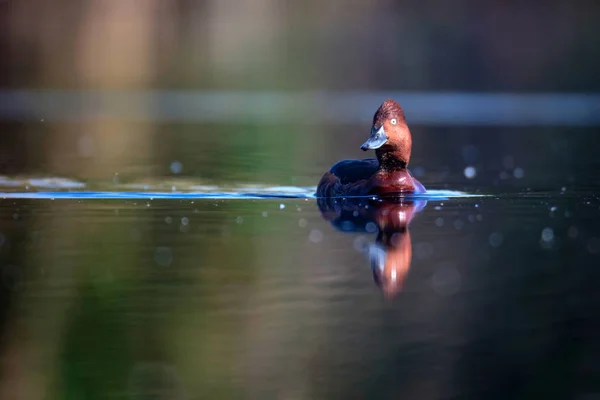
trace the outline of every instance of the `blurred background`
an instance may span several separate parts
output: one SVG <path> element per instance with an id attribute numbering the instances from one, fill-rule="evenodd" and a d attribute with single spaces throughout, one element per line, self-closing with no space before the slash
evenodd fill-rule
<path id="1" fill-rule="evenodd" d="M 66 178 L 90 189 L 113 191 L 143 186 L 168 191 L 208 186 L 229 187 L 242 184 L 315 186 L 323 173 L 339 159 L 365 157 L 359 148 L 369 134 L 371 116 L 386 97 L 393 97 L 403 105 L 413 136 L 412 172 L 429 188 L 500 193 L 595 190 L 600 179 L 596 140 L 600 116 L 600 54 L 598 17 L 600 5 L 597 1 L 390 1 L 343 0 L 287 2 L 274 0 L 0 0 L 0 170 L 2 191 L 35 189 L 32 178 Z M 332 265 L 339 278 L 365 262 L 346 250 L 352 243 L 326 226 L 313 204 L 272 202 L 211 204 L 26 202 L 3 200 L 0 210 L 0 259 L 2 274 L 0 397 L 8 399 L 124 397 L 153 398 L 250 397 L 283 399 L 366 395 L 379 387 L 372 376 L 360 387 L 362 377 L 353 366 L 372 370 L 376 360 L 383 375 L 431 366 L 437 373 L 404 387 L 413 398 L 438 398 L 473 383 L 450 366 L 455 358 L 450 348 L 465 335 L 461 323 L 438 320 L 427 332 L 444 332 L 456 338 L 444 343 L 444 354 L 426 351 L 427 361 L 413 356 L 398 370 L 383 362 L 385 348 L 362 350 L 360 344 L 374 335 L 385 344 L 384 323 L 394 310 L 371 292 L 352 292 L 364 305 L 329 294 L 331 279 L 320 267 Z M 483 254 L 472 263 L 518 264 L 539 259 L 563 267 L 579 253 L 576 247 L 553 247 L 558 253 L 540 253 L 539 233 L 548 223 L 528 220 L 536 247 L 504 247 L 504 258 Z M 442 231 L 456 232 L 450 223 L 433 235 L 430 227 L 413 228 L 413 241 L 439 245 L 436 256 L 462 261 L 479 243 L 473 237 L 443 245 Z M 413 317 L 401 327 L 403 344 L 426 334 L 415 327 L 431 324 L 448 299 L 426 300 L 417 317 L 408 305 L 396 305 Z M 583 219 L 553 228 L 553 240 L 575 225 L 585 257 L 599 253 L 592 214 Z M 481 232 L 485 247 L 490 232 L 503 232 L 507 241 L 521 221 L 521 208 L 502 220 L 503 208 Z M 362 327 L 353 324 L 339 315 L 363 316 L 376 310 Z M 355 279 L 374 292 L 368 273 Z M 316 361 L 305 354 L 334 353 Z M 423 257 L 424 270 L 438 262 Z M 467 219 L 456 207 L 451 217 Z M 476 362 L 465 368 L 476 375 Z M 325 382 L 339 377 L 333 388 Z M 392 398 L 396 390 L 380 392 Z"/>

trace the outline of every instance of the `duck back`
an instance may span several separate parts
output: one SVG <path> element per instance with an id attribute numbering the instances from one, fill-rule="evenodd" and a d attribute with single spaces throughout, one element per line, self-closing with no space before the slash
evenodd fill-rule
<path id="1" fill-rule="evenodd" d="M 337 163 L 331 167 L 330 172 L 338 178 L 341 184 L 346 184 L 368 179 L 374 175 L 377 172 L 379 165 L 378 159 L 372 158 L 374 159 L 352 160 L 344 160 Z"/>

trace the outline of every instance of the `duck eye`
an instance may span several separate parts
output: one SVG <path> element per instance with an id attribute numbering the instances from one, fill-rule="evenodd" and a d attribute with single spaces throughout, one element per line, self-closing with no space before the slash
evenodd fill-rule
<path id="1" fill-rule="evenodd" d="M 394 118 L 392 118 L 390 122 L 391 122 L 391 124 L 395 125 L 397 122 L 398 121 Z"/>

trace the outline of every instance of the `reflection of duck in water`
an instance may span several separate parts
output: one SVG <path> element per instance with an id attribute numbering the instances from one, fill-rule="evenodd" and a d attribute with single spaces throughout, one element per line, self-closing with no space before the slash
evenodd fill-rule
<path id="1" fill-rule="evenodd" d="M 375 243 L 368 244 L 368 253 L 375 282 L 389 298 L 393 297 L 401 291 L 409 270 L 412 258 L 412 246 L 408 226 L 414 216 L 426 206 L 426 200 L 412 200 L 404 198 L 394 198 L 382 200 L 359 198 L 336 199 L 332 198 L 318 198 L 318 205 L 323 217 L 340 230 L 346 232 L 366 232 L 373 233 L 378 231 Z"/>

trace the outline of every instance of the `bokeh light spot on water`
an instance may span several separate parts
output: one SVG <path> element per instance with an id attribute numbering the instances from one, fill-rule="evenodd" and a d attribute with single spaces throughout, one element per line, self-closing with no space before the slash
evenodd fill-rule
<path id="1" fill-rule="evenodd" d="M 279 206 L 280 209 L 285 209 L 285 204 L 281 203 Z"/>
<path id="2" fill-rule="evenodd" d="M 162 246 L 157 248 L 155 252 L 155 260 L 158 265 L 163 267 L 167 267 L 171 265 L 173 258 L 172 251 L 170 247 L 164 247 Z"/>
<path id="3" fill-rule="evenodd" d="M 600 253 L 600 238 L 596 237 L 592 237 L 588 239 L 587 244 L 588 251 L 592 254 L 596 254 Z"/>
<path id="4" fill-rule="evenodd" d="M 489 244 L 493 247 L 497 248 L 501 246 L 503 242 L 503 237 L 502 233 L 498 232 L 494 232 L 492 233 L 491 233 L 488 239 Z"/>
<path id="5" fill-rule="evenodd" d="M 435 222 L 436 226 L 440 227 L 444 226 L 444 221 L 443 217 L 440 217 L 436 218 Z"/>
<path id="6" fill-rule="evenodd" d="M 458 220 L 455 220 L 453 225 L 456 230 L 461 230 L 463 228 L 464 224 L 464 222 L 460 219 L 456 219 Z"/>
<path id="7" fill-rule="evenodd" d="M 568 228 L 567 235 L 572 239 L 576 239 L 578 236 L 578 229 L 574 226 L 572 226 Z"/>
<path id="8" fill-rule="evenodd" d="M 346 220 L 341 222 L 340 226 L 342 230 L 347 232 L 351 232 L 355 230 L 355 226 L 353 222 L 348 220 Z"/>
<path id="9" fill-rule="evenodd" d="M 165 219 L 166 224 L 171 224 L 172 222 L 172 217 L 168 216 Z"/>
<path id="10" fill-rule="evenodd" d="M 307 226 L 307 222 L 306 219 L 302 218 L 300 219 L 299 219 L 298 223 L 299 227 L 304 228 Z"/>
<path id="11" fill-rule="evenodd" d="M 508 170 L 510 170 L 514 168 L 514 159 L 511 155 L 507 155 L 503 158 L 502 163 L 503 167 Z"/>
<path id="12" fill-rule="evenodd" d="M 543 229 L 541 235 L 541 240 L 544 242 L 548 243 L 553 241 L 554 237 L 554 233 L 552 229 L 553 228 L 547 227 Z"/>
<path id="13" fill-rule="evenodd" d="M 477 172 L 476 171 L 475 167 L 471 166 L 467 166 L 464 170 L 464 174 L 467 179 L 471 179 L 475 178 Z"/>
<path id="14" fill-rule="evenodd" d="M 364 235 L 360 235 L 355 238 L 353 242 L 353 246 L 356 251 L 360 253 L 363 253 L 367 251 L 368 247 L 368 241 Z"/>
<path id="15" fill-rule="evenodd" d="M 183 170 L 183 165 L 181 162 L 177 161 L 173 161 L 170 166 L 170 169 L 173 174 L 180 174 Z"/>
<path id="16" fill-rule="evenodd" d="M 309 234 L 309 240 L 314 243 L 318 243 L 322 241 L 324 237 L 323 232 L 317 229 L 312 229 Z"/>
<path id="17" fill-rule="evenodd" d="M 425 260 L 431 258 L 433 254 L 434 250 L 433 246 L 431 243 L 427 242 L 420 242 L 414 245 L 415 253 L 416 257 L 420 260 Z"/>
<path id="18" fill-rule="evenodd" d="M 378 228 L 376 224 L 372 222 L 368 222 L 365 226 L 365 230 L 370 233 L 374 233 L 378 231 Z"/>
<path id="19" fill-rule="evenodd" d="M 182 217 L 181 220 L 181 224 L 184 225 L 188 225 L 189 223 L 189 219 L 186 217 Z"/>
<path id="20" fill-rule="evenodd" d="M 458 270 L 450 263 L 441 263 L 436 268 L 436 270 L 432 278 L 432 286 L 434 291 L 438 294 L 444 296 L 449 296 L 458 292 L 461 285 L 461 276 Z"/>
<path id="21" fill-rule="evenodd" d="M 268 217 L 268 212 L 267 211 L 263 211 L 262 214 L 263 217 Z"/>
<path id="22" fill-rule="evenodd" d="M 520 179 L 524 177 L 524 170 L 522 168 L 518 167 L 514 169 L 513 174 L 515 178 Z"/>
<path id="23" fill-rule="evenodd" d="M 236 219 L 236 223 L 238 224 L 242 224 L 244 220 L 243 217 L 239 216 Z"/>

